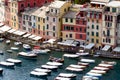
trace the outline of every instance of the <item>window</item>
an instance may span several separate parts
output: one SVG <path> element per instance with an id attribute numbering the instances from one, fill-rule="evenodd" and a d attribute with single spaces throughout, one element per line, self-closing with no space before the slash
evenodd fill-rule
<path id="1" fill-rule="evenodd" d="M 43 23 L 45 23 L 45 19 L 43 19 Z"/>
<path id="2" fill-rule="evenodd" d="M 92 25 L 92 29 L 94 29 L 94 25 Z"/>
<path id="3" fill-rule="evenodd" d="M 97 31 L 99 28 L 98 24 L 96 27 Z"/>
<path id="4" fill-rule="evenodd" d="M 103 42 L 105 42 L 105 39 L 103 39 Z"/>
<path id="5" fill-rule="evenodd" d="M 69 34 L 69 37 L 72 38 L 72 34 Z"/>
<path id="6" fill-rule="evenodd" d="M 66 17 L 65 22 L 68 22 L 68 19 Z"/>
<path id="7" fill-rule="evenodd" d="M 107 30 L 107 36 L 110 36 L 110 30 Z"/>
<path id="8" fill-rule="evenodd" d="M 92 36 L 94 36 L 94 32 L 92 32 Z"/>
<path id="9" fill-rule="evenodd" d="M 47 32 L 47 35 L 49 35 L 49 32 Z"/>
<path id="10" fill-rule="evenodd" d="M 38 17 L 38 21 L 40 22 L 40 17 Z"/>
<path id="11" fill-rule="evenodd" d="M 21 4 L 21 7 L 24 7 L 24 4 Z"/>
<path id="12" fill-rule="evenodd" d="M 54 11 L 57 13 L 57 10 Z"/>
<path id="13" fill-rule="evenodd" d="M 38 31 L 38 34 L 40 34 L 40 31 Z"/>
<path id="14" fill-rule="evenodd" d="M 86 29 L 84 29 L 84 32 L 86 32 Z"/>
<path id="15" fill-rule="evenodd" d="M 53 12 L 53 9 L 51 9 L 51 12 Z"/>
<path id="16" fill-rule="evenodd" d="M 80 34 L 80 38 L 82 38 L 82 34 Z"/>
<path id="17" fill-rule="evenodd" d="M 94 39 L 92 37 L 91 42 L 94 43 Z"/>
<path id="18" fill-rule="evenodd" d="M 47 20 L 48 22 L 49 18 L 47 15 Z"/>
<path id="19" fill-rule="evenodd" d="M 97 31 L 96 34 L 97 38 L 99 35 L 99 33 Z"/>
<path id="20" fill-rule="evenodd" d="M 82 30 L 82 28 L 80 28 L 80 33 Z"/>
<path id="21" fill-rule="evenodd" d="M 53 26 L 53 31 L 55 31 L 55 26 Z"/>
<path id="22" fill-rule="evenodd" d="M 54 38 L 55 37 L 55 33 L 53 33 Z"/>
<path id="23" fill-rule="evenodd" d="M 109 39 L 108 42 L 111 43 L 111 39 Z"/>
<path id="24" fill-rule="evenodd" d="M 68 36 L 69 35 L 66 35 L 66 39 Z"/>
<path id="25" fill-rule="evenodd" d="M 87 32 L 87 35 L 89 35 L 89 32 Z"/>
<path id="26" fill-rule="evenodd" d="M 36 6 L 36 3 L 34 3 L 34 6 Z"/>
<path id="27" fill-rule="evenodd" d="M 55 18 L 53 18 L 53 22 L 55 22 Z"/>
<path id="28" fill-rule="evenodd" d="M 28 7 L 30 7 L 30 4 L 28 2 Z"/>
<path id="29" fill-rule="evenodd" d="M 73 21 L 73 19 L 70 19 L 71 24 Z"/>
<path id="30" fill-rule="evenodd" d="M 47 29 L 49 29 L 49 25 L 47 23 Z"/>
<path id="31" fill-rule="evenodd" d="M 112 12 L 116 12 L 116 8 L 112 8 Z"/>
<path id="32" fill-rule="evenodd" d="M 23 24 L 25 24 L 25 21 L 23 21 Z"/>
<path id="33" fill-rule="evenodd" d="M 38 25 L 38 29 L 40 29 L 40 25 Z"/>
<path id="34" fill-rule="evenodd" d="M 96 39 L 96 43 L 99 43 L 99 41 L 100 40 Z"/>
<path id="35" fill-rule="evenodd" d="M 64 12 L 66 12 L 66 9 L 64 9 Z"/>

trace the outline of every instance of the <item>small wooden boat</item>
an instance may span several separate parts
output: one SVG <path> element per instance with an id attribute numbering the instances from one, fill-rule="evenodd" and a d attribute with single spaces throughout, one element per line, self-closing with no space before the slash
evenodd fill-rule
<path id="1" fill-rule="evenodd" d="M 45 64 L 49 65 L 56 66 L 62 66 L 64 64 L 57 62 L 48 62 Z"/>
<path id="2" fill-rule="evenodd" d="M 109 70 L 109 68 L 101 67 L 95 67 L 92 69 L 96 70 L 107 71 Z"/>
<path id="3" fill-rule="evenodd" d="M 57 76 L 61 77 L 68 78 L 76 78 L 76 74 L 70 73 L 61 73 Z"/>
<path id="4" fill-rule="evenodd" d="M 89 59 L 82 59 L 79 61 L 83 62 L 90 63 L 95 63 L 95 60 Z"/>
<path id="5" fill-rule="evenodd" d="M 58 68 L 58 66 L 54 66 L 48 65 L 42 65 L 41 68 L 46 69 L 55 70 L 55 72 Z"/>
<path id="6" fill-rule="evenodd" d="M 4 52 L 1 50 L 0 51 L 0 55 L 3 55 Z"/>
<path id="7" fill-rule="evenodd" d="M 114 65 L 118 64 L 114 61 L 101 61 L 102 64 L 107 64 Z"/>
<path id="8" fill-rule="evenodd" d="M 31 70 L 30 75 L 39 77 L 44 78 L 46 78 L 48 74 L 44 72 L 40 72 L 32 71 Z"/>
<path id="9" fill-rule="evenodd" d="M 37 54 L 33 53 L 20 52 L 17 54 L 20 56 L 26 57 L 33 58 L 37 57 Z"/>
<path id="10" fill-rule="evenodd" d="M 102 77 L 102 74 L 95 73 L 89 72 L 85 75 L 97 77 Z"/>
<path id="11" fill-rule="evenodd" d="M 64 59 L 60 58 L 58 58 L 50 56 L 49 61 L 56 62 L 64 63 Z"/>
<path id="12" fill-rule="evenodd" d="M 73 72 L 82 72 L 84 70 L 80 68 L 78 68 L 68 67 L 65 69 Z"/>
<path id="13" fill-rule="evenodd" d="M 37 72 L 42 72 L 50 74 L 51 72 L 51 70 L 39 68 L 37 68 L 33 70 Z"/>
<path id="14" fill-rule="evenodd" d="M 78 65 L 88 66 L 89 64 L 90 63 L 78 62 Z"/>
<path id="15" fill-rule="evenodd" d="M 106 72 L 107 71 L 97 70 L 90 70 L 90 72 L 94 73 L 105 74 Z"/>
<path id="16" fill-rule="evenodd" d="M 72 64 L 68 66 L 74 68 L 83 69 L 87 67 L 85 66 L 84 66 L 80 65 L 82 66 L 78 65 L 77 65 Z"/>
<path id="17" fill-rule="evenodd" d="M 10 50 L 6 50 L 7 52 L 12 53 L 14 51 Z"/>
<path id="18" fill-rule="evenodd" d="M 78 58 L 79 56 L 80 55 L 72 54 L 65 54 L 62 56 L 70 58 Z"/>
<path id="19" fill-rule="evenodd" d="M 10 44 L 11 41 L 10 40 L 6 40 L 6 44 Z"/>
<path id="20" fill-rule="evenodd" d="M 57 76 L 54 80 L 71 80 L 71 78 L 66 78 Z"/>
<path id="21" fill-rule="evenodd" d="M 90 54 L 88 52 L 84 53 L 78 53 L 80 52 L 76 53 L 77 55 L 82 56 L 88 56 Z"/>
<path id="22" fill-rule="evenodd" d="M 8 62 L 9 62 L 17 64 L 21 64 L 23 62 L 21 60 L 9 58 L 5 60 Z"/>
<path id="23" fill-rule="evenodd" d="M 31 46 L 27 44 L 23 44 L 23 48 L 27 50 L 30 50 L 31 48 Z"/>
<path id="24" fill-rule="evenodd" d="M 17 46 L 22 44 L 22 42 L 14 42 L 15 43 L 13 44 Z"/>
<path id="25" fill-rule="evenodd" d="M 102 67 L 113 69 L 113 65 L 107 64 L 100 64 L 97 66 Z"/>
<path id="26" fill-rule="evenodd" d="M 11 47 L 11 50 L 17 51 L 19 48 L 17 47 Z"/>
<path id="27" fill-rule="evenodd" d="M 14 67 L 14 63 L 6 62 L 7 61 L 2 61 L 1 60 L 0 65 L 7 67 Z"/>

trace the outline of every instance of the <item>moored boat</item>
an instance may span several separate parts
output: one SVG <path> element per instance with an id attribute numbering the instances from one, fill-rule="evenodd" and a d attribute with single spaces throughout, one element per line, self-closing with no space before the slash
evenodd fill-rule
<path id="1" fill-rule="evenodd" d="M 76 54 L 80 56 L 88 56 L 90 54 L 87 52 L 81 53 L 77 52 Z"/>
<path id="2" fill-rule="evenodd" d="M 61 77 L 68 78 L 76 78 L 76 74 L 70 73 L 61 73 L 57 76 Z"/>
<path id="3" fill-rule="evenodd" d="M 17 54 L 20 56 L 31 58 L 33 58 L 37 57 L 37 54 L 33 53 L 32 53 L 20 52 Z"/>
<path id="4" fill-rule="evenodd" d="M 4 38 L 0 38 L 0 42 L 4 41 Z"/>
<path id="5" fill-rule="evenodd" d="M 62 56 L 70 58 L 78 58 L 80 56 L 76 54 L 65 54 Z"/>
<path id="6" fill-rule="evenodd" d="M 56 62 L 64 63 L 64 59 L 60 58 L 58 58 L 50 56 L 49 61 Z"/>
<path id="7" fill-rule="evenodd" d="M 114 61 L 101 61 L 102 64 L 107 64 L 114 65 L 118 64 Z"/>
<path id="8" fill-rule="evenodd" d="M 49 65 L 56 66 L 62 66 L 64 64 L 57 62 L 48 62 L 45 64 Z"/>
<path id="9" fill-rule="evenodd" d="M 94 73 L 90 72 L 89 71 L 86 75 L 90 76 L 99 77 L 99 78 L 102 77 L 102 74 Z"/>
<path id="10" fill-rule="evenodd" d="M 46 69 L 48 69 L 52 70 L 57 71 L 58 67 L 59 66 L 55 66 L 47 65 L 42 65 L 41 68 Z"/>
<path id="11" fill-rule="evenodd" d="M 71 78 L 66 78 L 57 76 L 54 80 L 71 80 Z"/>
<path id="12" fill-rule="evenodd" d="M 82 62 L 78 62 L 78 65 L 88 66 L 90 64 L 88 63 Z"/>
<path id="13" fill-rule="evenodd" d="M 2 61 L 1 60 L 0 65 L 7 67 L 14 67 L 14 63 L 6 62 L 7 61 Z"/>
<path id="14" fill-rule="evenodd" d="M 105 67 L 108 68 L 113 69 L 113 65 L 107 64 L 102 64 L 102 63 L 97 66 L 101 67 Z"/>
<path id="15" fill-rule="evenodd" d="M 30 75 L 43 78 L 47 78 L 47 76 L 48 74 L 44 72 L 40 72 L 32 71 L 31 70 Z"/>
<path id="16" fill-rule="evenodd" d="M 47 54 L 48 52 L 49 51 L 38 49 L 33 49 L 32 51 L 37 54 Z"/>
<path id="17" fill-rule="evenodd" d="M 95 60 L 89 59 L 82 59 L 79 61 L 83 62 L 90 63 L 95 63 Z"/>
<path id="18" fill-rule="evenodd" d="M 74 68 L 82 69 L 86 68 L 86 66 L 78 65 L 72 64 L 68 66 Z"/>
<path id="19" fill-rule="evenodd" d="M 8 62 L 9 62 L 17 64 L 21 64 L 23 62 L 21 60 L 9 58 L 5 60 Z"/>
<path id="20" fill-rule="evenodd" d="M 6 50 L 7 52 L 12 53 L 14 51 L 10 50 Z"/>
<path id="21" fill-rule="evenodd" d="M 97 70 L 90 70 L 90 72 L 94 73 L 105 74 L 106 72 L 107 71 Z"/>
<path id="22" fill-rule="evenodd" d="M 97 66 L 92 69 L 97 70 L 107 71 L 110 70 L 108 69 L 110 68 L 100 67 Z"/>
<path id="23" fill-rule="evenodd" d="M 18 46 L 16 45 L 21 45 L 23 43 L 21 42 L 14 42 L 14 45 Z"/>
<path id="24" fill-rule="evenodd" d="M 31 48 L 31 46 L 27 44 L 23 44 L 23 48 L 27 50 L 30 50 Z"/>
<path id="25" fill-rule="evenodd" d="M 78 68 L 68 67 L 65 69 L 73 72 L 82 72 L 84 70 L 80 68 Z"/>
<path id="26" fill-rule="evenodd" d="M 84 76 L 83 75 L 82 80 L 99 80 L 99 78 L 98 77 L 88 76 Z"/>
<path id="27" fill-rule="evenodd" d="M 51 72 L 51 70 L 39 68 L 37 68 L 33 70 L 37 72 L 42 72 L 50 74 Z"/>
<path id="28" fill-rule="evenodd" d="M 11 47 L 11 50 L 17 51 L 19 48 L 17 47 Z"/>
<path id="29" fill-rule="evenodd" d="M 3 55 L 4 52 L 1 50 L 0 51 L 0 55 Z"/>
<path id="30" fill-rule="evenodd" d="M 6 40 L 6 44 L 10 44 L 11 41 L 10 40 Z"/>

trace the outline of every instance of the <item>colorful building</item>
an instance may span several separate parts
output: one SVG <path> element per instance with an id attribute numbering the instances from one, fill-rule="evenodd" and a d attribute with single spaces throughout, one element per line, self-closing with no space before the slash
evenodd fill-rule
<path id="1" fill-rule="evenodd" d="M 110 45 L 114 47 L 118 45 L 116 44 L 120 44 L 120 35 L 119 37 L 120 31 L 119 32 L 120 28 L 120 1 L 112 1 L 108 3 L 105 7 L 103 13 L 103 20 L 102 35 L 102 44 L 106 45 L 104 44 L 106 44 Z"/>
<path id="2" fill-rule="evenodd" d="M 102 36 L 102 32 L 101 34 L 102 30 L 102 12 L 104 8 L 104 6 L 110 1 L 108 0 L 103 0 L 105 1 L 97 0 L 93 0 L 90 2 L 90 6 L 88 7 L 87 22 L 87 37 L 86 41 L 87 39 L 87 43 L 92 43 L 96 44 L 97 47 L 101 47 L 102 43 L 102 38 L 101 40 Z"/>
<path id="3" fill-rule="evenodd" d="M 49 11 L 46 12 L 46 16 L 45 25 L 46 23 L 45 30 L 46 30 L 45 34 L 47 39 L 53 38 L 56 39 L 60 39 L 62 37 L 61 32 L 62 17 L 69 9 L 71 5 L 72 4 L 68 1 L 56 1 L 52 2 L 49 6 Z"/>

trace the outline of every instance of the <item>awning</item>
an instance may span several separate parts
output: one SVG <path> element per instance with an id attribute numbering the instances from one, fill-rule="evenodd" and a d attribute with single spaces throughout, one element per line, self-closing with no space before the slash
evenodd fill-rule
<path id="1" fill-rule="evenodd" d="M 32 34 L 26 34 L 22 36 L 24 37 L 25 38 L 31 35 Z"/>
<path id="2" fill-rule="evenodd" d="M 120 52 L 120 47 L 117 47 L 113 49 L 113 51 L 118 52 Z"/>
<path id="3" fill-rule="evenodd" d="M 37 41 L 43 38 L 39 36 L 35 36 L 37 37 L 33 37 L 32 39 Z"/>
<path id="4" fill-rule="evenodd" d="M 86 48 L 84 49 L 92 49 L 90 48 L 94 47 L 95 44 L 94 43 L 90 43 L 84 47 Z"/>
<path id="5" fill-rule="evenodd" d="M 25 32 L 18 30 L 14 32 L 13 33 L 13 34 L 21 36 L 22 35 L 26 33 L 27 32 Z"/>
<path id="6" fill-rule="evenodd" d="M 57 40 L 55 39 L 50 39 L 47 41 L 45 41 L 52 44 Z"/>
<path id="7" fill-rule="evenodd" d="M 101 49 L 104 51 L 108 51 L 109 50 L 111 46 L 110 45 L 106 45 Z"/>
<path id="8" fill-rule="evenodd" d="M 0 34 L 4 33 L 4 32 L 0 30 Z"/>
<path id="9" fill-rule="evenodd" d="M 4 32 L 5 32 L 11 29 L 12 28 L 6 25 L 5 25 L 1 27 L 0 26 L 0 30 Z"/>
<path id="10" fill-rule="evenodd" d="M 6 32 L 11 33 L 12 33 L 16 31 L 15 29 L 10 29 L 10 30 Z"/>
<path id="11" fill-rule="evenodd" d="M 106 3 L 98 2 L 93 2 L 95 1 L 89 3 L 95 4 L 106 5 Z"/>
<path id="12" fill-rule="evenodd" d="M 37 36 L 35 35 L 31 35 L 27 38 L 31 38 L 31 39 Z"/>

